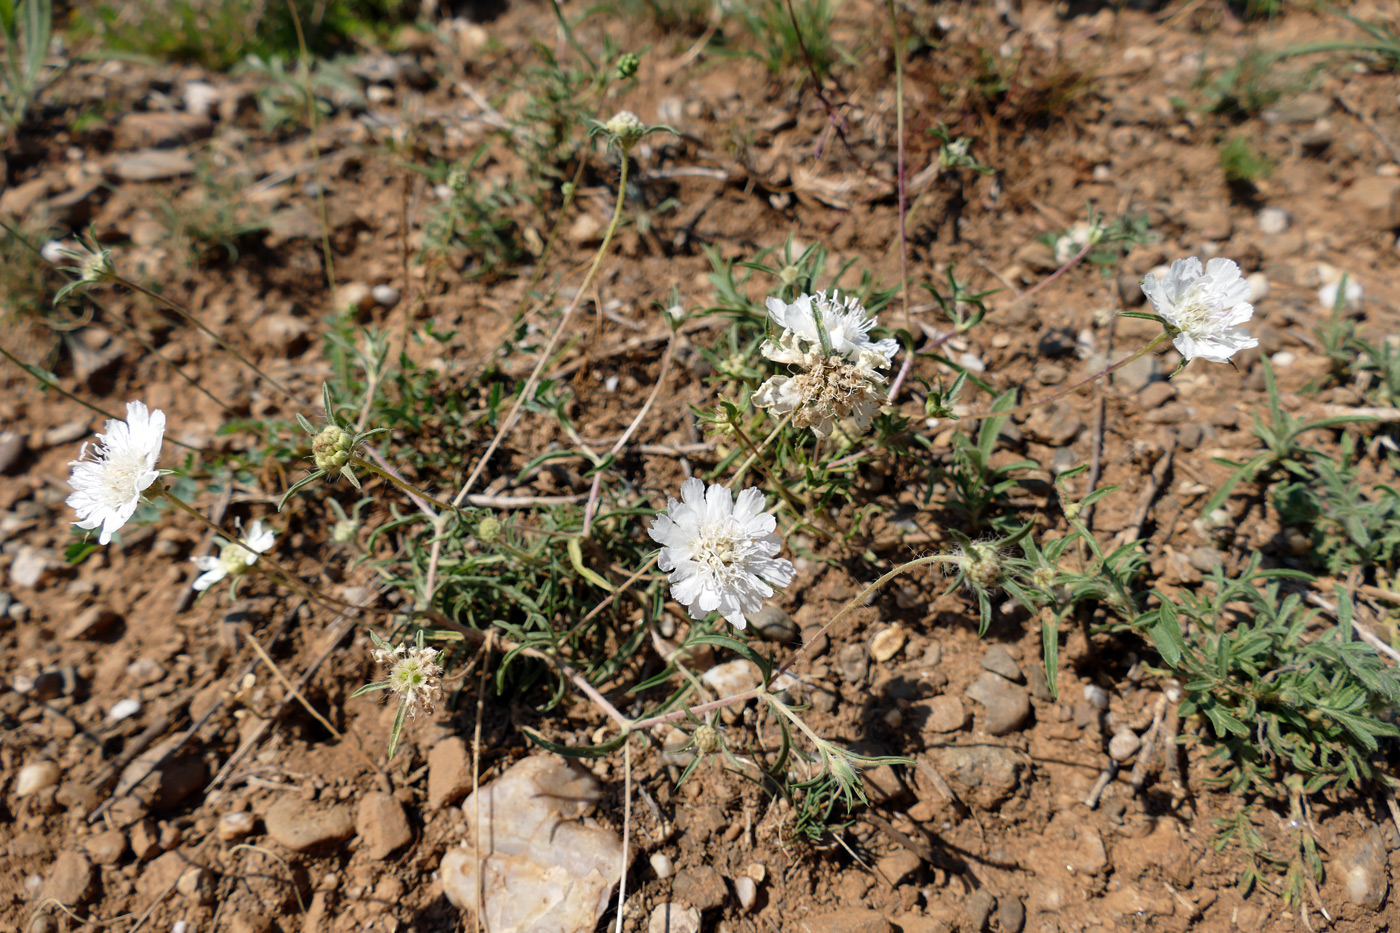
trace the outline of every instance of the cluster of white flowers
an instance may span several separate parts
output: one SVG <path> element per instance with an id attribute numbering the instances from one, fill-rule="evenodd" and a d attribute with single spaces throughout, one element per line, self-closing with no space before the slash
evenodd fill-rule
<path id="1" fill-rule="evenodd" d="M 412 647 L 406 642 L 394 647 L 376 647 L 371 651 L 375 662 L 388 666 L 387 687 L 407 709 L 408 715 L 414 719 L 420 710 L 426 714 L 431 713 L 440 688 L 440 680 L 443 670 L 436 660 L 439 653 L 437 649 L 421 646 L 421 637 L 418 645 Z"/>
<path id="2" fill-rule="evenodd" d="M 868 429 L 883 401 L 880 391 L 886 380 L 881 370 L 889 367 L 899 345 L 893 338 L 873 342 L 868 335 L 877 323 L 854 296 L 821 293 L 801 296 L 790 304 L 774 297 L 767 300 L 768 317 L 782 330 L 776 340 L 766 340 L 760 350 L 771 361 L 796 367 L 797 375 L 773 375 L 753 395 L 754 404 L 780 416 L 791 413 L 794 426 L 810 429 L 819 437 L 829 437 L 838 421 L 849 417 L 862 432 Z"/>
<path id="3" fill-rule="evenodd" d="M 656 517 L 648 532 L 662 546 L 658 566 L 668 572 L 674 598 L 685 606 L 696 620 L 715 610 L 738 629 L 746 627 L 746 616 L 760 610 L 764 598 L 774 595 L 774 587 L 786 587 L 795 575 L 792 562 L 776 556 L 781 548 L 774 516 L 764 512 L 764 495 L 756 487 L 743 490 L 735 501 L 727 487 L 714 483 L 707 488 L 701 479 L 691 478 L 681 486 L 682 500 L 668 499 L 667 513 Z"/>
<path id="4" fill-rule="evenodd" d="M 1222 258 L 1211 258 L 1203 268 L 1199 259 L 1191 257 L 1175 261 L 1163 279 L 1149 273 L 1142 282 L 1142 290 L 1165 325 L 1175 347 L 1187 362 L 1198 357 L 1214 362 L 1225 362 L 1235 353 L 1258 345 L 1258 340 L 1252 337 L 1242 325 L 1253 316 L 1254 308 L 1249 301 L 1250 287 L 1235 262 Z"/>
<path id="5" fill-rule="evenodd" d="M 262 524 L 261 520 L 254 520 L 249 527 L 247 534 L 240 537 L 238 542 L 221 539 L 221 550 L 218 556 L 197 556 L 190 559 L 202 573 L 193 584 L 194 590 L 203 591 L 227 577 L 239 577 L 257 562 L 259 555 L 271 549 L 276 541 L 274 532 Z"/>

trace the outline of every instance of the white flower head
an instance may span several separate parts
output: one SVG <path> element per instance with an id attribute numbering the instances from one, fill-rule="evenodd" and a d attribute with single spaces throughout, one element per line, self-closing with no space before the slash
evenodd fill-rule
<path id="1" fill-rule="evenodd" d="M 1174 261 L 1163 280 L 1149 273 L 1140 286 L 1157 314 L 1166 322 L 1173 344 L 1187 362 L 1198 357 L 1214 362 L 1225 362 L 1236 352 L 1259 345 L 1242 325 L 1252 317 L 1255 308 L 1249 303 L 1250 287 L 1234 261 L 1222 258 L 1211 258 L 1204 268 L 1196 257 Z"/>
<path id="2" fill-rule="evenodd" d="M 159 478 L 160 472 L 155 467 L 161 448 L 166 421 L 164 413 L 158 410 L 150 411 L 140 400 L 127 403 L 127 421 L 107 420 L 104 433 L 98 434 L 93 459 L 88 459 L 89 444 L 83 444 L 78 460 L 69 463 L 73 468 L 68 482 L 74 491 L 65 502 L 78 513 L 77 527 L 87 529 L 101 528 L 99 543 L 106 546 L 113 534 L 131 518 L 140 502 L 143 492 Z"/>
<path id="3" fill-rule="evenodd" d="M 407 709 L 409 716 L 415 718 L 418 712 L 431 713 L 436 697 L 440 690 L 440 680 L 443 670 L 436 660 L 439 653 L 437 649 L 421 646 L 421 638 L 417 646 L 412 647 L 406 642 L 394 647 L 377 647 L 371 651 L 375 662 L 388 666 L 387 687 Z"/>
<path id="4" fill-rule="evenodd" d="M 236 577 L 243 575 L 258 559 L 259 555 L 271 549 L 274 545 L 275 535 L 271 528 L 265 527 L 260 520 L 254 520 L 249 527 L 247 534 L 240 536 L 238 543 L 221 538 L 221 549 L 218 556 L 197 556 L 190 559 L 202 573 L 193 584 L 194 590 L 203 591 L 229 576 Z"/>
<path id="5" fill-rule="evenodd" d="M 883 358 L 886 367 L 899 348 L 898 342 L 892 338 L 873 342 L 868 335 L 877 323 L 876 317 L 870 315 L 855 296 L 842 296 L 835 290 L 829 296 L 823 291 L 813 295 L 803 294 L 790 303 L 771 296 L 766 301 L 769 317 L 778 327 L 791 332 L 814 348 L 822 347 L 816 319 L 819 314 L 833 353 L 853 358 L 862 351 L 873 353 Z M 762 348 L 764 355 L 778 362 L 797 362 L 777 355 L 784 352 L 778 344 L 766 340 Z"/>
<path id="6" fill-rule="evenodd" d="M 668 499 L 667 513 L 656 517 L 649 529 L 650 536 L 662 546 L 658 567 L 669 573 L 672 596 L 686 606 L 692 617 L 698 619 L 715 610 L 739 630 L 746 627 L 746 616 L 760 610 L 764 598 L 774 595 L 774 587 L 787 587 L 795 575 L 791 561 L 776 556 L 781 548 L 774 516 L 764 512 L 764 496 L 758 488 L 744 489 L 734 501 L 728 488 L 717 483 L 707 487 L 701 479 L 691 478 L 681 486 L 682 500 Z"/>
<path id="7" fill-rule="evenodd" d="M 833 432 L 836 422 L 850 417 L 862 432 L 868 429 L 884 400 L 879 388 L 887 381 L 878 368 L 889 365 L 886 358 L 870 351 L 858 351 L 853 359 L 840 355 L 825 356 L 818 350 L 798 351 L 798 341 L 791 331 L 785 331 L 777 345 L 783 362 L 791 363 L 801 370 L 797 375 L 776 375 L 769 378 L 752 396 L 754 403 L 780 417 L 792 412 L 794 425 L 800 429 L 810 427 L 818 437 L 827 437 Z"/>

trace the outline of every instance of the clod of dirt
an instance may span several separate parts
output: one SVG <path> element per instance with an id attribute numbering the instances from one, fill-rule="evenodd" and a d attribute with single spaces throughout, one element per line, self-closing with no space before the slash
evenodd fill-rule
<path id="1" fill-rule="evenodd" d="M 51 867 L 40 893 L 41 898 L 52 898 L 67 907 L 74 908 L 83 905 L 92 895 L 96 886 L 97 873 L 90 861 L 82 854 L 69 850 L 60 854 Z"/>
<path id="2" fill-rule="evenodd" d="M 869 659 L 864 644 L 849 644 L 840 650 L 837 657 L 837 665 L 844 680 L 850 683 L 860 683 L 865 681 L 869 668 Z"/>
<path id="3" fill-rule="evenodd" d="M 1023 688 L 996 674 L 987 672 L 966 689 L 965 696 L 983 705 L 987 711 L 985 728 L 991 735 L 1002 736 L 1021 729 L 1030 720 L 1031 710 L 1028 692 Z"/>
<path id="4" fill-rule="evenodd" d="M 968 794 L 979 807 L 990 809 L 1009 796 L 1016 786 L 1020 760 L 1012 750 L 996 746 L 978 745 L 967 747 L 946 747 L 931 750 L 939 772 L 959 790 Z"/>
<path id="5" fill-rule="evenodd" d="M 1124 762 L 1133 757 L 1141 746 L 1141 740 L 1137 734 L 1125 727 L 1120 727 L 1115 733 L 1109 744 L 1109 751 L 1110 757 L 1119 762 Z"/>
<path id="6" fill-rule="evenodd" d="M 20 770 L 15 783 L 15 792 L 17 797 L 23 798 L 56 784 L 60 777 L 60 769 L 54 761 L 42 760 L 26 765 Z"/>
<path id="7" fill-rule="evenodd" d="M 857 908 L 848 908 L 799 921 L 797 929 L 802 933 L 890 933 L 892 927 L 883 915 L 872 910 Z"/>
<path id="8" fill-rule="evenodd" d="M 301 852 L 315 849 L 324 845 L 349 839 L 356 832 L 354 819 L 349 807 L 341 805 L 326 806 L 309 803 L 299 798 L 285 797 L 272 806 L 264 817 L 268 833 L 278 843 L 291 850 Z"/>
<path id="9" fill-rule="evenodd" d="M 121 155 L 112 164 L 109 171 L 117 180 L 137 182 L 158 181 L 193 174 L 195 166 L 189 155 L 183 152 L 167 150 L 150 149 Z"/>
<path id="10" fill-rule="evenodd" d="M 1400 178 L 1373 176 L 1359 181 L 1343 192 L 1341 197 L 1342 207 L 1348 217 L 1374 231 L 1389 232 L 1400 226 Z"/>
<path id="11" fill-rule="evenodd" d="M 356 829 L 370 858 L 381 861 L 396 850 L 412 841 L 413 833 L 402 805 L 393 795 L 381 792 L 368 793 L 361 799 L 356 816 Z"/>
<path id="12" fill-rule="evenodd" d="M 1025 923 L 1025 909 L 1020 899 L 1014 896 L 1004 897 L 1000 902 L 998 912 L 998 919 L 1003 933 L 1021 933 Z"/>
<path id="13" fill-rule="evenodd" d="M 0 474 L 7 474 L 18 471 L 17 467 L 21 464 L 27 451 L 27 435 L 16 431 L 7 430 L 0 433 Z"/>
<path id="14" fill-rule="evenodd" d="M 118 829 L 111 829 L 89 837 L 84 843 L 84 847 L 92 861 L 100 865 L 113 865 L 120 861 L 127 848 L 127 841 L 123 832 Z"/>
<path id="15" fill-rule="evenodd" d="M 454 803 L 471 791 L 472 779 L 469 749 L 464 739 L 454 736 L 435 743 L 428 755 L 428 806 L 431 811 Z"/>
<path id="16" fill-rule="evenodd" d="M 1059 401 L 1038 409 L 1025 421 L 1024 428 L 1029 436 L 1052 447 L 1063 447 L 1070 443 L 1083 427 L 1083 421 L 1073 407 L 1065 402 Z"/>
<path id="17" fill-rule="evenodd" d="M 71 641 L 101 638 L 122 617 L 104 605 L 92 605 L 77 616 L 64 632 L 64 639 Z"/>
<path id="18" fill-rule="evenodd" d="M 901 849 L 878 860 L 876 866 L 879 874 L 889 881 L 893 885 L 898 886 L 918 871 L 922 864 L 922 860 L 914 853 L 906 849 Z"/>
<path id="19" fill-rule="evenodd" d="M 1375 911 L 1381 910 L 1388 892 L 1387 859 L 1384 837 L 1379 828 L 1373 826 L 1367 833 L 1344 850 L 1338 860 L 1339 871 L 1348 900 L 1357 905 Z"/>
<path id="20" fill-rule="evenodd" d="M 650 916 L 647 929 L 649 933 L 700 933 L 701 913 L 694 908 L 671 903 L 664 903 L 657 906 Z"/>
<path id="21" fill-rule="evenodd" d="M 461 808 L 468 821 L 467 842 L 475 838 L 476 794 L 480 794 L 483 882 L 481 886 L 485 929 L 490 933 L 557 933 L 593 929 L 608 904 L 621 858 L 621 843 L 614 832 L 584 819 L 602 795 L 597 781 L 590 775 L 552 757 L 534 756 L 518 762 L 492 783 L 469 796 Z M 470 909 L 476 900 L 476 855 L 470 843 L 448 850 L 439 865 L 444 893 L 458 909 Z"/>
<path id="22" fill-rule="evenodd" d="M 1017 682 L 1022 682 L 1024 678 L 1021 669 L 1004 645 L 994 645 L 985 652 L 981 660 L 981 665 L 985 670 L 993 672 L 1010 681 Z"/>
<path id="23" fill-rule="evenodd" d="M 705 865 L 692 868 L 686 868 L 677 873 L 672 889 L 675 897 L 682 902 L 690 904 L 703 912 L 721 906 L 727 898 L 728 890 L 722 877 L 713 867 Z"/>

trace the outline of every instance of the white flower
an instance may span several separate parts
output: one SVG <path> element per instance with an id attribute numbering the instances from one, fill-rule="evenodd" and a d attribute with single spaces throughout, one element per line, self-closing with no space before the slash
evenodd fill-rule
<path id="1" fill-rule="evenodd" d="M 240 544 L 222 538 L 219 556 L 193 556 L 191 560 L 202 573 L 193 584 L 195 590 L 204 591 L 228 576 L 240 576 L 256 563 L 259 555 L 271 549 L 274 544 L 275 533 L 269 528 L 265 528 L 260 520 L 254 520 L 249 527 L 247 534 L 240 537 Z"/>
<path id="2" fill-rule="evenodd" d="M 1146 275 L 1141 287 L 1156 312 L 1166 323 L 1175 347 L 1187 361 L 1200 357 L 1213 362 L 1226 362 L 1235 352 L 1259 345 L 1241 325 L 1252 317 L 1255 308 L 1249 303 L 1250 287 L 1233 261 L 1221 258 L 1210 259 L 1204 269 L 1196 257 L 1175 261 L 1161 281 L 1153 274 Z"/>
<path id="3" fill-rule="evenodd" d="M 815 315 L 820 314 L 833 353 L 853 358 L 862 351 L 873 353 L 883 358 L 887 367 L 898 349 L 898 342 L 893 339 L 871 341 L 868 334 L 877 322 L 875 317 L 869 316 L 857 298 L 850 295 L 843 297 L 834 290 L 829 298 L 824 291 L 811 295 L 802 295 L 790 304 L 771 296 L 766 301 L 769 317 L 781 328 L 791 332 L 815 348 L 821 346 Z M 772 341 L 766 341 L 762 348 L 764 355 L 777 362 L 798 362 L 788 357 L 791 353 Z"/>
<path id="4" fill-rule="evenodd" d="M 790 331 L 785 331 L 777 346 L 784 359 L 803 370 L 794 376 L 776 375 L 771 377 L 753 394 L 754 405 L 771 410 L 777 417 L 793 412 L 793 424 L 799 428 L 810 427 L 819 438 L 832 434 L 836 421 L 851 417 L 862 432 L 868 429 L 884 400 L 878 389 L 886 380 L 878 368 L 889 365 L 887 358 L 870 351 L 859 351 L 853 360 L 841 355 L 826 356 L 818 349 L 799 351 L 797 339 Z"/>
<path id="5" fill-rule="evenodd" d="M 75 524 L 84 529 L 101 528 L 99 543 L 107 545 L 113 534 L 130 519 L 140 502 L 143 491 L 158 479 L 160 472 L 155 467 L 161 448 L 165 426 L 165 414 L 159 410 L 149 411 L 141 401 L 127 403 L 127 421 L 107 420 L 104 434 L 98 434 L 94 459 L 87 459 L 88 445 L 84 443 L 79 459 L 70 463 L 73 469 L 68 482 L 74 491 L 67 499 L 67 504 L 77 512 L 79 519 Z"/>
<path id="6" fill-rule="evenodd" d="M 415 717 L 420 709 L 426 713 L 431 713 L 436 696 L 439 692 L 442 669 L 436 662 L 439 650 L 421 646 L 421 638 L 419 647 L 410 647 L 406 642 L 394 648 L 383 647 L 372 649 L 372 655 L 375 661 L 390 667 L 387 681 L 388 687 L 408 709 L 409 716 Z"/>
<path id="7" fill-rule="evenodd" d="M 774 586 L 786 587 L 795 575 L 792 562 L 776 556 L 781 547 L 774 516 L 764 512 L 764 495 L 756 487 L 743 490 L 734 502 L 728 489 L 718 483 L 707 487 L 699 478 L 691 478 L 682 485 L 682 500 L 668 499 L 667 514 L 658 515 L 648 530 L 651 538 L 663 545 L 658 566 L 669 573 L 672 596 L 685 606 L 696 620 L 715 610 L 738 629 L 746 627 L 746 615 L 759 611 L 764 598 L 774 595 Z"/>

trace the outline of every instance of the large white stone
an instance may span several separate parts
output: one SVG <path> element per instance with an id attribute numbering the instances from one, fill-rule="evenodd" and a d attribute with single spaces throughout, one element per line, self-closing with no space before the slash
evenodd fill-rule
<path id="1" fill-rule="evenodd" d="M 586 818 L 602 794 L 595 778 L 555 757 L 540 755 L 519 762 L 490 784 L 467 798 L 462 807 L 469 829 L 463 844 L 446 852 L 439 867 L 445 896 L 460 909 L 474 909 L 477 880 L 474 848 L 477 794 L 481 794 L 482 920 L 486 933 L 591 933 L 606 908 L 621 870 L 621 843 L 616 833 Z"/>

